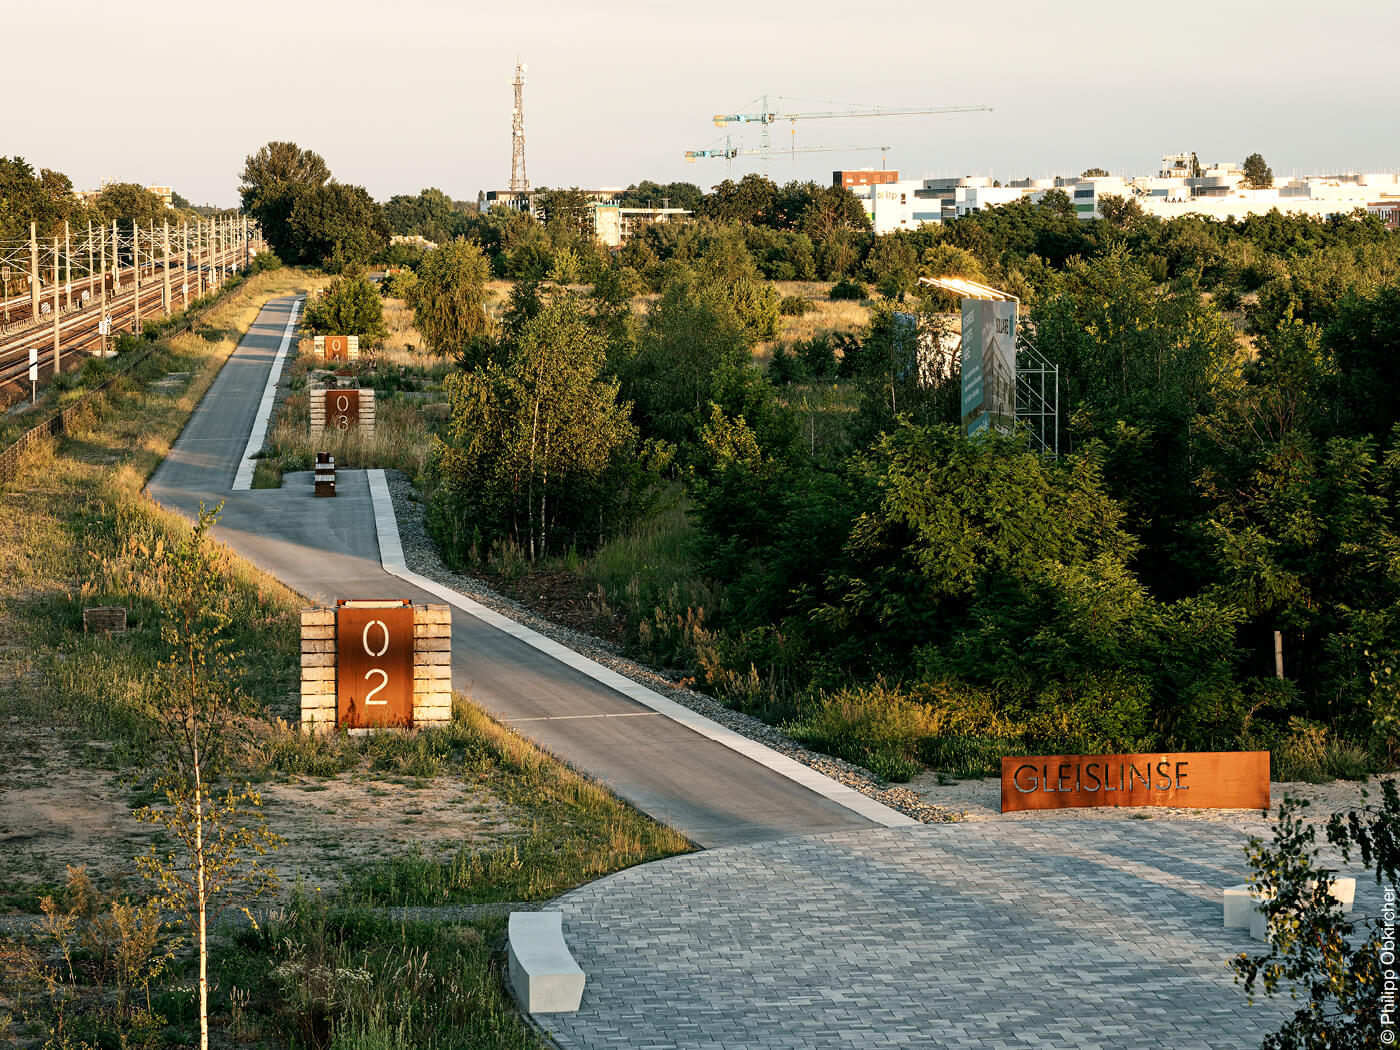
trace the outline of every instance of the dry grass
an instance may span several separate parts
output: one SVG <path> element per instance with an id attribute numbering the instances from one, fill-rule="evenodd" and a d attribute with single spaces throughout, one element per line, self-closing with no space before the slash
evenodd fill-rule
<path id="1" fill-rule="evenodd" d="M 398 359 L 406 355 L 426 353 L 422 336 L 413 323 L 413 310 L 403 299 L 387 298 L 383 300 L 384 321 L 388 332 L 379 354 L 398 363 L 405 363 Z"/>
<path id="2" fill-rule="evenodd" d="M 280 403 L 252 482 L 255 488 L 279 488 L 284 473 L 313 470 L 316 452 L 331 452 L 338 466 L 347 469 L 399 469 L 410 477 L 417 477 L 427 462 L 435 426 L 446 419 L 446 400 L 440 391 L 453 362 L 425 351 L 421 334 L 413 324 L 413 310 L 401 299 L 386 299 L 383 314 L 389 333 L 384 346 L 374 353 L 372 368 L 368 356 L 357 362 L 342 363 L 341 370 L 356 373 L 360 387 L 375 387 L 375 429 L 371 436 L 359 430 L 327 431 L 314 439 L 310 432 L 309 382 L 324 382 L 325 364 L 312 357 L 312 339 L 304 338 L 298 342 L 298 355 L 287 370 L 288 396 Z"/>
<path id="3" fill-rule="evenodd" d="M 828 294 L 831 284 L 819 282 L 774 282 L 775 289 L 781 297 L 796 295 L 810 300 L 816 308 L 800 317 L 781 317 L 780 339 L 787 342 L 806 341 L 820 334 L 857 332 L 869 322 L 870 310 L 868 302 L 847 300 L 832 301 Z"/>
<path id="4" fill-rule="evenodd" d="M 283 473 L 313 469 L 316 452 L 331 452 L 338 467 L 346 469 L 396 469 L 416 478 L 426 463 L 431 443 L 432 431 L 420 405 L 391 396 L 376 397 L 376 425 L 372 436 L 357 429 L 343 431 L 327 430 L 314 439 L 310 434 L 309 400 L 304 387 L 284 401 L 268 437 L 265 457 L 258 463 L 254 481 L 255 488 L 279 487 Z"/>

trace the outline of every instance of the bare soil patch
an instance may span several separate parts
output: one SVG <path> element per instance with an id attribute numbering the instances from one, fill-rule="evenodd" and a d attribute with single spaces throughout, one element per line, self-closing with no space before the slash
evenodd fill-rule
<path id="1" fill-rule="evenodd" d="M 334 779 L 306 779 L 257 785 L 268 826 L 288 841 L 271 859 L 286 889 L 300 879 L 312 888 L 335 889 L 342 875 L 376 859 L 419 851 L 428 858 L 450 854 L 465 846 L 493 846 L 516 830 L 487 788 L 462 777 L 445 775 L 426 780 L 351 770 Z M 33 896 L 62 882 L 66 865 L 82 865 L 109 888 L 136 887 L 135 857 L 153 842 L 151 826 L 136 823 L 131 811 L 149 798 L 134 779 L 99 767 L 104 746 L 54 735 L 52 731 L 15 720 L 0 726 L 6 744 L 18 744 L 14 759 L 0 775 L 0 910 L 30 908 Z"/>

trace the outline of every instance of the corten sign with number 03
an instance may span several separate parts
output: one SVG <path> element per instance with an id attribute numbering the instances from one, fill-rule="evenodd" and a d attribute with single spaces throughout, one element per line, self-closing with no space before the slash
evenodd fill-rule
<path id="1" fill-rule="evenodd" d="M 337 605 L 337 723 L 346 728 L 411 725 L 413 712 L 413 693 L 414 609 L 408 600 L 376 601 L 340 600 Z"/>
<path id="2" fill-rule="evenodd" d="M 1270 805 L 1270 754 L 1266 751 L 1242 752 L 1156 753 L 1144 754 L 1030 756 L 1007 757 L 1002 760 L 1002 812 L 1083 807 L 1159 806 L 1189 808 L 1233 808 L 1267 810 Z"/>
<path id="3" fill-rule="evenodd" d="M 360 391 L 356 389 L 330 389 L 325 392 L 325 409 L 326 425 L 331 429 L 345 431 L 352 427 L 358 428 L 360 419 Z"/>

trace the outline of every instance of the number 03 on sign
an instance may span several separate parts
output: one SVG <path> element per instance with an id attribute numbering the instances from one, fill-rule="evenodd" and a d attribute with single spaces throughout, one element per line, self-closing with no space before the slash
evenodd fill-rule
<path id="1" fill-rule="evenodd" d="M 337 703 L 339 724 L 348 728 L 366 728 L 410 725 L 413 717 L 413 681 L 414 613 L 409 599 L 387 600 L 341 600 L 337 602 Z"/>

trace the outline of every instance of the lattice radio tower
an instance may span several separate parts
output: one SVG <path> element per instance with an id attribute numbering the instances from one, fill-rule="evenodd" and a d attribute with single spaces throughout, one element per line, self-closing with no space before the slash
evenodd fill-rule
<path id="1" fill-rule="evenodd" d="M 512 167 L 509 190 L 524 192 L 530 190 L 525 163 L 525 140 L 523 118 L 523 99 L 524 75 L 528 67 L 517 58 L 514 77 L 511 82 L 514 89 L 514 104 L 512 122 Z"/>

